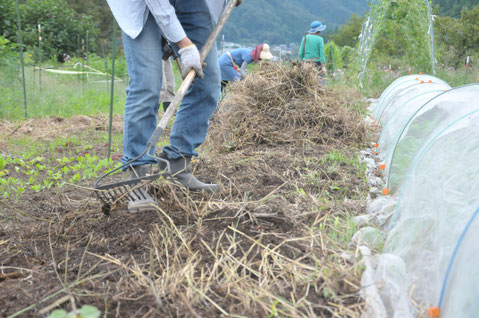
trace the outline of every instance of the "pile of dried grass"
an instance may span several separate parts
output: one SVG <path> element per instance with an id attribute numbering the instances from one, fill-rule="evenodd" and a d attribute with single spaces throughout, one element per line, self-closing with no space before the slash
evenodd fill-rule
<path id="1" fill-rule="evenodd" d="M 265 145 L 272 145 L 310 142 L 317 143 L 331 143 L 353 144 L 362 142 L 365 137 L 365 126 L 358 113 L 348 109 L 344 102 L 344 96 L 335 90 L 323 87 L 319 83 L 319 75 L 315 66 L 296 63 L 285 65 L 274 63 L 261 63 L 255 72 L 249 75 L 243 80 L 232 85 L 214 117 L 212 126 L 210 130 L 210 141 L 220 148 L 244 149 L 250 146 Z"/>

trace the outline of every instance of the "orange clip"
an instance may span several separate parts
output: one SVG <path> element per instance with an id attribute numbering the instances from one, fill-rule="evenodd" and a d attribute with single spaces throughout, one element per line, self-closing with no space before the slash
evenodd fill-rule
<path id="1" fill-rule="evenodd" d="M 373 120 L 375 118 L 372 116 L 370 116 L 370 119 Z"/>
<path id="2" fill-rule="evenodd" d="M 379 144 L 377 142 L 375 145 L 375 148 L 378 148 L 379 146 Z"/>
<path id="3" fill-rule="evenodd" d="M 382 164 L 379 166 L 381 170 L 385 170 L 386 165 L 384 164 Z"/>
<path id="4" fill-rule="evenodd" d="M 440 308 L 436 307 L 432 307 L 428 309 L 428 317 L 433 318 L 439 318 L 440 314 Z"/>
<path id="5" fill-rule="evenodd" d="M 383 195 L 388 195 L 389 193 L 389 188 L 384 188 L 382 191 Z"/>
<path id="6" fill-rule="evenodd" d="M 423 80 L 419 83 L 424 84 L 424 81 Z"/>
<path id="7" fill-rule="evenodd" d="M 373 121 L 372 124 L 375 125 L 375 121 Z"/>
<path id="8" fill-rule="evenodd" d="M 419 80 L 418 76 L 417 78 L 416 76 L 415 80 Z"/>
<path id="9" fill-rule="evenodd" d="M 428 83 L 432 83 L 432 80 L 429 80 Z"/>
<path id="10" fill-rule="evenodd" d="M 377 152 L 375 151 L 372 152 L 374 153 L 372 154 L 377 155 Z"/>
<path id="11" fill-rule="evenodd" d="M 419 75 L 422 75 L 422 72 L 419 72 Z"/>

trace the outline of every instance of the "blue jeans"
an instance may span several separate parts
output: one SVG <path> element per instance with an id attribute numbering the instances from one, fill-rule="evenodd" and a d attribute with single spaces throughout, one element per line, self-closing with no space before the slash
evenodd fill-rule
<path id="1" fill-rule="evenodd" d="M 123 42 L 129 77 L 124 116 L 123 164 L 136 157 L 145 150 L 147 142 L 156 127 L 157 122 L 158 104 L 162 79 L 162 63 L 161 32 L 151 13 L 139 36 L 134 39 L 123 33 Z M 220 72 L 218 63 L 216 46 L 214 45 L 205 61 L 207 66 L 204 70 L 204 79 L 196 78 L 183 99 L 176 116 L 170 136 L 170 144 L 162 149 L 170 159 L 176 159 L 183 156 L 197 156 L 196 148 L 204 142 L 209 126 L 209 121 L 215 110 L 219 98 L 220 88 Z M 176 11 L 177 16 L 187 35 L 198 48 L 202 48 L 214 26 L 209 10 L 204 0 L 170 0 Z M 155 159 L 148 155 L 144 155 L 132 165 L 156 163 Z M 178 52 L 178 47 L 172 43 L 174 50 Z"/>
<path id="2" fill-rule="evenodd" d="M 233 63 L 230 58 L 228 54 L 223 54 L 219 59 L 219 63 L 221 74 L 221 80 L 226 81 L 230 81 L 235 82 L 240 80 L 241 76 L 235 68 Z"/>

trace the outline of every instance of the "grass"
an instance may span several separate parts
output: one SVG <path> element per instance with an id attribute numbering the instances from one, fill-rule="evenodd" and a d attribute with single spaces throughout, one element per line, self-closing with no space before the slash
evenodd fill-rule
<path id="1" fill-rule="evenodd" d="M 389 71 L 384 62 L 371 63 L 365 77 L 361 91 L 365 97 L 378 98 L 387 87 L 395 80 L 403 76 L 409 75 L 407 67 L 403 66 L 398 66 Z M 450 67 L 440 65 L 436 65 L 436 72 L 435 76 L 449 84 L 451 87 L 455 87 L 467 84 L 475 83 L 479 82 L 479 67 L 471 67 L 466 71 L 465 66 L 457 69 Z M 329 85 L 334 86 L 347 86 L 356 82 L 356 78 L 349 75 L 347 69 L 344 70 L 345 75 L 341 75 L 338 71 L 336 77 L 332 78 L 328 81 Z M 427 73 L 421 72 L 425 74 L 433 75 L 432 72 Z M 417 73 L 412 74 L 416 74 L 422 71 L 417 71 Z"/>
<path id="2" fill-rule="evenodd" d="M 41 83 L 38 70 L 34 70 L 32 64 L 27 64 L 25 68 L 27 107 L 28 118 L 36 118 L 48 116 L 67 118 L 76 115 L 96 116 L 102 114 L 108 114 L 110 110 L 111 80 L 105 80 L 105 76 L 87 74 L 83 82 L 83 74 L 77 75 L 50 73 L 45 71 L 41 71 Z M 11 64 L 0 64 L 0 117 L 9 120 L 23 120 L 25 115 L 21 73 L 19 65 Z M 128 77 L 115 80 L 113 110 L 113 114 L 122 114 L 126 97 L 125 93 Z M 42 68 L 60 68 L 64 70 L 79 71 L 81 67 L 72 67 L 76 64 L 72 63 L 66 63 L 62 65 L 52 62 L 43 64 Z M 173 64 L 177 90 L 182 80 L 175 61 Z M 96 64 L 101 63 L 96 60 Z"/>
<path id="3" fill-rule="evenodd" d="M 35 77 L 31 67 L 25 68 L 26 85 L 27 107 L 28 118 L 35 118 L 49 116 L 55 116 L 65 118 L 70 117 L 76 114 L 89 115 L 97 115 L 105 113 L 109 113 L 110 105 L 110 89 L 105 83 L 101 84 L 93 82 L 83 82 L 78 80 L 75 75 L 67 75 L 42 72 L 42 76 L 41 87 L 38 81 L 38 71 Z M 9 69 L 0 68 L 0 117 L 10 120 L 17 120 L 24 119 L 24 108 L 23 93 L 21 79 Z M 125 96 L 125 81 L 121 82 L 116 82 L 114 103 L 113 108 L 113 113 L 122 113 Z"/>

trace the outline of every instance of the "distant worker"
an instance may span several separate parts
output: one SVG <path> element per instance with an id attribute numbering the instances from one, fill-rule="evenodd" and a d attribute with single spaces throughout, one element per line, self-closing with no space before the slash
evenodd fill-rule
<path id="1" fill-rule="evenodd" d="M 324 43 L 324 39 L 319 34 L 326 29 L 326 25 L 324 25 L 318 20 L 313 22 L 312 22 L 310 30 L 306 32 L 304 37 L 302 39 L 299 51 L 299 60 L 301 61 L 314 63 L 324 71 L 325 71 L 325 60 Z"/>
<path id="2" fill-rule="evenodd" d="M 268 44 L 260 44 L 253 49 L 239 48 L 226 53 L 220 56 L 219 61 L 221 72 L 221 86 L 222 92 L 229 82 L 235 82 L 242 79 L 247 73 L 247 66 L 251 63 L 256 63 L 260 60 L 271 60 L 274 56 L 270 53 L 270 48 Z"/>
<path id="3" fill-rule="evenodd" d="M 160 95 L 159 103 L 163 105 L 163 109 L 165 112 L 172 101 L 175 95 L 175 91 L 176 87 L 175 78 L 171 61 L 170 57 L 177 58 L 177 57 L 171 46 L 165 38 L 161 38 L 161 42 L 163 54 L 162 60 L 162 85 Z"/>

